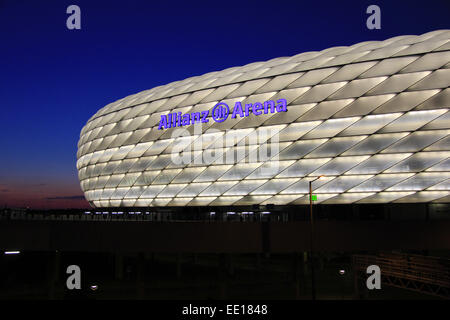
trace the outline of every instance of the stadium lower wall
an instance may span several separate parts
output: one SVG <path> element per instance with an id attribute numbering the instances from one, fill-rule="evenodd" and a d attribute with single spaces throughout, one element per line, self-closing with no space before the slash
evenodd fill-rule
<path id="1" fill-rule="evenodd" d="M 134 221 L 124 222 L 48 221 L 1 221 L 0 226 L 0 246 L 1 250 L 46 251 L 129 252 L 142 252 L 241 253 L 264 252 L 279 253 L 308 251 L 310 247 L 309 236 L 310 222 L 302 221 L 285 223 L 281 222 L 249 222 L 245 223 L 229 222 L 199 222 L 141 223 Z M 450 221 L 317 221 L 315 225 L 315 251 L 339 251 L 344 252 L 390 250 L 450 250 Z"/>

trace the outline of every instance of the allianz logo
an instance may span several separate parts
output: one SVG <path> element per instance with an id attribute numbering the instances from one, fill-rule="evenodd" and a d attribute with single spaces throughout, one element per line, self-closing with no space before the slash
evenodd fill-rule
<path id="1" fill-rule="evenodd" d="M 223 122 L 230 116 L 230 108 L 225 102 L 219 102 L 210 110 L 189 113 L 184 114 L 181 112 L 170 113 L 166 115 L 161 115 L 161 117 L 158 129 L 159 130 L 177 127 L 187 126 L 193 124 L 209 122 L 210 111 L 211 111 L 211 118 L 216 122 Z M 241 102 L 236 102 L 232 111 L 231 118 L 236 118 L 238 115 L 241 119 L 247 117 L 251 114 L 258 116 L 264 114 L 282 112 L 287 112 L 287 103 L 286 99 L 278 99 L 277 101 L 269 100 L 262 103 L 258 102 L 251 104 L 245 104 L 243 107 Z"/>

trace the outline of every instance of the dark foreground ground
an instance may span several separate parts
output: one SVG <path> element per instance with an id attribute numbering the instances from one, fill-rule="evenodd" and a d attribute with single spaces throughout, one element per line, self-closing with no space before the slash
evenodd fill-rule
<path id="1" fill-rule="evenodd" d="M 307 253 L 287 254 L 182 254 L 146 253 L 136 254 L 61 252 L 22 252 L 17 255 L 2 255 L 0 259 L 0 299 L 146 299 L 169 300 L 178 299 L 185 300 L 198 299 L 217 300 L 226 299 L 259 300 L 274 300 L 311 299 L 311 268 Z M 375 299 L 443 299 L 440 297 L 390 286 L 383 283 L 380 290 L 364 290 L 365 279 L 355 280 L 351 253 L 317 253 L 314 261 L 317 299 L 349 300 L 354 299 L 370 300 Z M 81 270 L 81 290 L 67 290 L 66 285 L 66 268 L 70 265 L 78 265 Z M 448 255 L 448 252 L 434 252 L 433 255 Z M 355 290 L 357 283 L 360 290 Z"/>

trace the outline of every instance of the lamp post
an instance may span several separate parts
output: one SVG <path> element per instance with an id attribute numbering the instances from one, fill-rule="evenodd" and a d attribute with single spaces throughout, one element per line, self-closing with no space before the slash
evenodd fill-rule
<path id="1" fill-rule="evenodd" d="M 315 280 L 314 259 L 314 246 L 313 242 L 314 236 L 314 224 L 313 213 L 312 192 L 312 183 L 317 180 L 321 180 L 325 177 L 324 176 L 320 176 L 310 181 L 309 182 L 309 187 L 310 209 L 310 253 L 311 267 L 312 289 L 312 300 L 316 300 Z"/>

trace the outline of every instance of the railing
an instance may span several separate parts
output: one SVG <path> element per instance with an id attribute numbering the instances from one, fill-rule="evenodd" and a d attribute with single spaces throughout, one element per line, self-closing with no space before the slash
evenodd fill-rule
<path id="1" fill-rule="evenodd" d="M 450 295 L 450 260 L 443 258 L 425 256 L 409 254 L 391 253 L 382 253 L 376 256 L 368 255 L 353 255 L 353 265 L 356 276 L 364 274 L 367 278 L 366 268 L 371 265 L 377 265 L 381 271 L 381 278 L 384 284 L 398 287 L 406 289 L 448 298 Z"/>
<path id="2" fill-rule="evenodd" d="M 38 213 L 28 212 L 0 212 L 0 220 L 29 220 L 69 221 L 139 221 L 162 222 L 174 222 L 189 221 L 193 222 L 197 221 L 206 222 L 222 221 L 235 222 L 253 222 L 280 221 L 280 217 L 274 213 L 274 215 L 263 213 L 241 213 L 239 212 L 231 214 L 225 213 L 219 217 L 214 214 L 204 214 L 201 216 L 193 216 L 189 218 L 180 218 L 179 215 L 168 212 L 162 212 L 139 211 L 132 212 L 122 211 L 81 211 L 73 213 L 52 213 L 42 212 Z"/>

